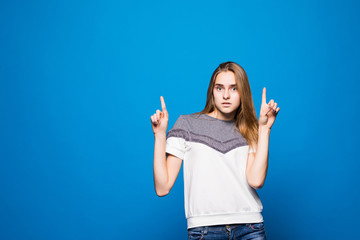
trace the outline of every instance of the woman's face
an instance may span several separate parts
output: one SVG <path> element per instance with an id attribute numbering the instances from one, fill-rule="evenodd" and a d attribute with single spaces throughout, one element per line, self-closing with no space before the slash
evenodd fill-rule
<path id="1" fill-rule="evenodd" d="M 227 120 L 233 120 L 235 116 L 236 111 L 240 105 L 240 95 L 238 91 L 235 78 L 235 74 L 229 70 L 225 72 L 220 72 L 217 76 L 215 81 L 215 85 L 213 91 L 215 106 L 215 114 L 218 119 Z"/>

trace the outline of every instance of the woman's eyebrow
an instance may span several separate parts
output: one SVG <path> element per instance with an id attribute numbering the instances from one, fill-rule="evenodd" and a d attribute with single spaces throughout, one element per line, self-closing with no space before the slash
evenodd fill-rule
<path id="1" fill-rule="evenodd" d="M 224 87 L 224 85 L 222 84 L 215 84 L 215 86 L 220 86 Z M 231 87 L 236 86 L 238 85 L 235 84 L 230 85 Z"/>

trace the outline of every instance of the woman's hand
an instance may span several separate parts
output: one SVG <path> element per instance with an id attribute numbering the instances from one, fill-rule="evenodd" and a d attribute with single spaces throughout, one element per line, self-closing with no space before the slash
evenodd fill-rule
<path id="1" fill-rule="evenodd" d="M 266 100 L 266 89 L 264 86 L 263 91 L 262 98 L 262 102 L 260 111 L 259 122 L 259 127 L 265 127 L 269 129 L 271 129 L 271 128 L 280 109 L 281 108 L 277 107 L 277 104 L 272 98 L 267 105 Z"/>
<path id="2" fill-rule="evenodd" d="M 162 113 L 160 110 L 156 110 L 156 113 L 151 116 L 151 121 L 152 127 L 154 134 L 155 135 L 159 133 L 163 133 L 166 134 L 166 132 L 168 124 L 168 111 L 167 113 L 165 102 L 163 97 L 161 95 L 160 97 L 162 109 Z"/>

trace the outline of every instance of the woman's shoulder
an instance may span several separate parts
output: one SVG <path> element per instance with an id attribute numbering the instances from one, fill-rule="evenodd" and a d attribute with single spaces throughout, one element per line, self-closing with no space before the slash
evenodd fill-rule
<path id="1" fill-rule="evenodd" d="M 198 123 L 208 119 L 207 115 L 203 113 L 191 113 L 189 114 L 183 114 L 179 116 L 178 120 L 182 122 L 185 122 L 190 125 Z"/>
<path id="2" fill-rule="evenodd" d="M 176 120 L 174 124 L 175 129 L 176 128 L 189 129 L 200 124 L 201 126 L 201 123 L 205 117 L 200 115 L 205 115 L 203 114 L 195 113 L 191 113 L 189 114 L 181 114 Z"/>
<path id="3" fill-rule="evenodd" d="M 207 114 L 197 112 L 195 113 L 185 114 L 179 115 L 181 116 L 185 119 L 200 119 L 198 118 L 202 119 L 205 117 L 203 116 Z"/>

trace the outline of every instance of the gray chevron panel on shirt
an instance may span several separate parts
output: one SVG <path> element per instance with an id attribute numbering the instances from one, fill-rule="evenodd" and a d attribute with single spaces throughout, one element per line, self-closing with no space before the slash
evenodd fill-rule
<path id="1" fill-rule="evenodd" d="M 195 114 L 184 115 L 180 115 L 180 116 L 172 128 L 167 134 L 167 138 L 172 137 L 180 137 L 184 139 L 189 142 L 195 142 L 204 144 L 224 154 L 238 147 L 247 146 L 248 144 L 244 137 L 240 133 L 236 131 L 234 127 L 235 121 L 229 121 L 217 119 L 206 114 L 200 114 Z"/>

